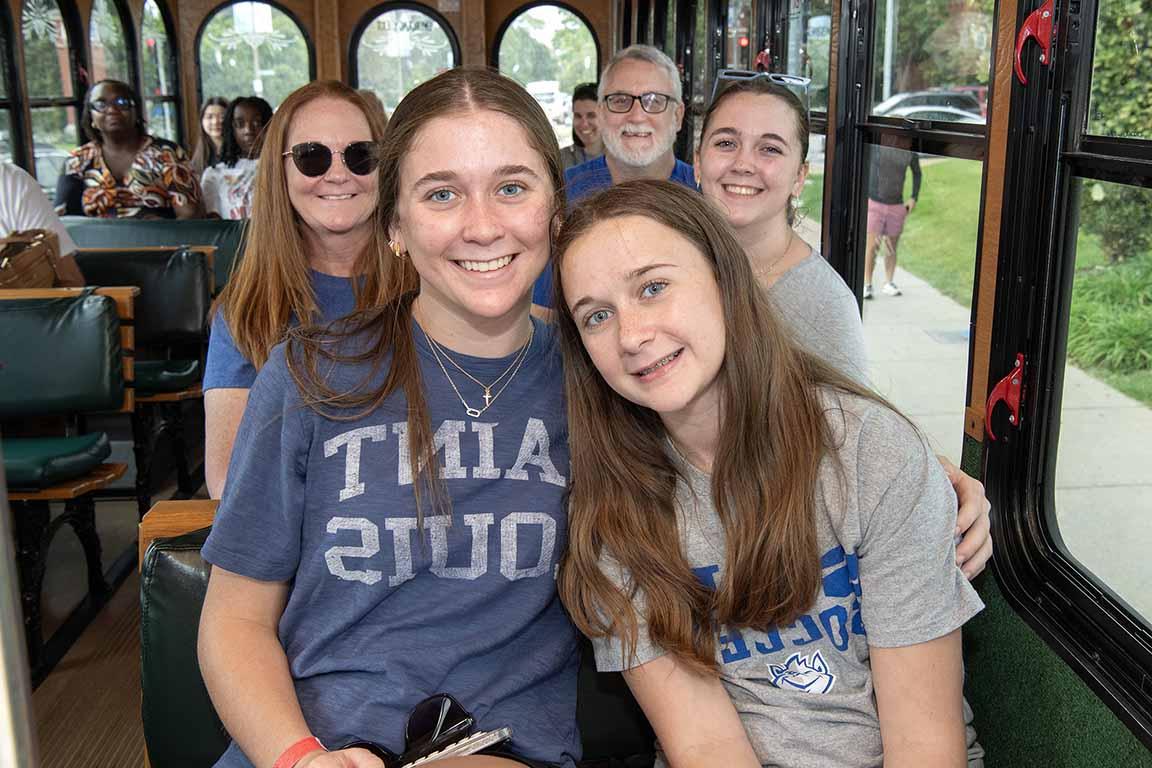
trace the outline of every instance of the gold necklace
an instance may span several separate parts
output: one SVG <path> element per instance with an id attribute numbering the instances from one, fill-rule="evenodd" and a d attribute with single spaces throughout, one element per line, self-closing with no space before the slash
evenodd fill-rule
<path id="1" fill-rule="evenodd" d="M 789 238 L 787 243 L 781 254 L 772 261 L 766 268 L 753 270 L 755 275 L 766 278 L 787 255 L 793 245 L 795 237 L 795 230 L 789 228 Z"/>
<path id="2" fill-rule="evenodd" d="M 429 340 L 434 356 L 438 364 L 453 390 L 464 407 L 467 415 L 472 418 L 476 418 L 482 415 L 491 406 L 507 387 L 518 372 L 526 357 L 534 336 L 534 324 L 532 324 L 529 338 L 519 351 L 513 361 L 505 371 L 496 379 L 491 384 L 487 385 L 475 378 L 456 362 L 429 334 L 425 333 L 425 337 Z M 484 389 L 485 407 L 478 409 L 470 406 L 449 374 L 442 360 L 441 355 L 458 370 L 478 385 Z M 495 394 L 491 394 L 491 389 L 497 385 L 506 375 L 508 378 Z"/>

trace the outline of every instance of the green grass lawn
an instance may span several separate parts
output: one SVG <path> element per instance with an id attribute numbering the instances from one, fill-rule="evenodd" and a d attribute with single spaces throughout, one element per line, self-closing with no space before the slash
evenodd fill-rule
<path id="1" fill-rule="evenodd" d="M 1124 263 L 1111 265 L 1095 235 L 1081 230 L 1077 243 L 1076 275 L 1071 314 L 1070 359 L 1088 373 L 1141 402 L 1152 406 L 1152 308 L 1152 271 L 1146 265 L 1152 254 L 1135 255 Z M 980 212 L 981 164 L 971 160 L 922 158 L 923 179 L 918 204 L 908 218 L 898 249 L 898 263 L 904 268 L 967 308 L 971 305 Z M 808 219 L 820 223 L 823 177 L 815 173 L 808 178 L 802 196 L 802 206 Z M 909 173 L 905 193 L 911 195 L 911 178 Z"/>

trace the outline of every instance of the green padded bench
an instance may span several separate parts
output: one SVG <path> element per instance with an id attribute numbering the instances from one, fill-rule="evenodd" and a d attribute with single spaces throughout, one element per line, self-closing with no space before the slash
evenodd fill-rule
<path id="1" fill-rule="evenodd" d="M 154 459 L 163 437 L 170 437 L 177 471 L 178 493 L 188 497 L 202 485 L 202 469 L 192 470 L 186 435 L 182 402 L 202 399 L 202 382 L 207 339 L 207 325 L 212 293 L 213 246 L 181 246 L 122 249 L 80 249 L 74 256 L 87 284 L 137 286 L 141 292 L 135 303 L 136 358 L 135 365 L 136 406 L 133 413 L 132 425 L 136 472 L 135 490 L 140 517 L 150 508 Z"/>
<path id="2" fill-rule="evenodd" d="M 214 293 L 218 293 L 228 281 L 235 263 L 240 257 L 246 221 L 213 219 L 189 220 L 155 220 L 103 219 L 78 216 L 61 217 L 70 235 L 80 249 L 114 248 L 125 249 L 140 247 L 173 247 L 185 245 L 215 246 L 216 250 L 214 268 Z"/>
<path id="3" fill-rule="evenodd" d="M 134 407 L 131 389 L 132 328 L 121 326 L 121 314 L 131 315 L 131 301 L 137 289 L 124 288 L 99 291 L 88 289 L 0 290 L 0 324 L 5 329 L 0 341 L 0 418 L 5 421 L 4 466 L 13 519 L 26 637 L 34 679 L 41 679 L 55 660 L 46 657 L 41 625 L 41 592 L 51 540 L 63 525 L 71 525 L 85 553 L 90 600 L 96 603 L 106 595 L 99 538 L 96 533 L 93 492 L 115 481 L 125 472 L 125 465 L 104 463 L 111 452 L 107 434 L 78 431 L 83 413 L 129 411 Z M 40 434 L 48 424 L 71 426 L 70 434 Z M 64 513 L 52 517 L 49 502 L 64 502 Z"/>

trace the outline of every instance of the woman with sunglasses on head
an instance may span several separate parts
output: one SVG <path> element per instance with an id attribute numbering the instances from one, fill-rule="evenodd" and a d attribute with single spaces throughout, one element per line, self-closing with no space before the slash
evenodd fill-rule
<path id="1" fill-rule="evenodd" d="M 130 86 L 118 80 L 102 80 L 93 85 L 86 97 L 81 117 L 82 129 L 90 141 L 72 152 L 57 185 L 55 204 L 67 214 L 97 217 L 118 217 L 197 218 L 203 216 L 200 188 L 184 150 L 172 142 L 149 135 L 137 96 Z"/>
<path id="2" fill-rule="evenodd" d="M 209 691 L 234 743 L 218 766 L 379 767 L 380 746 L 350 747 L 365 740 L 399 753 L 425 720 L 423 698 L 447 692 L 471 712 L 482 731 L 511 727 L 512 741 L 484 755 L 434 763 L 439 768 L 572 767 L 580 749 L 575 716 L 577 636 L 556 595 L 555 571 L 566 542 L 567 445 L 559 358 L 550 327 L 530 317 L 531 288 L 549 256 L 552 232 L 564 202 L 559 151 L 549 119 L 528 93 L 511 79 L 485 69 L 454 68 L 414 88 L 395 109 L 380 153 L 378 218 L 388 229 L 395 268 L 417 278 L 417 287 L 325 328 L 297 328 L 268 357 L 250 393 L 221 504 L 203 554 L 213 567 L 200 625 L 199 661 Z M 264 163 L 279 150 L 276 128 L 286 103 L 270 125 Z M 329 103 L 321 103 L 326 125 L 341 125 Z"/>
<path id="3" fill-rule="evenodd" d="M 718 91 L 705 115 L 693 171 L 703 193 L 719 207 L 748 258 L 754 275 L 783 323 L 800 345 L 861 385 L 868 385 L 868 364 L 859 307 L 849 287 L 827 261 L 795 232 L 796 212 L 808 170 L 809 114 L 799 97 L 785 84 L 791 76 L 760 75 L 718 82 Z M 957 557 L 969 579 L 981 572 L 992 554 L 989 507 L 982 485 L 941 456 L 941 462 L 953 482 L 961 504 L 958 529 L 964 533 Z"/>
<path id="4" fill-rule="evenodd" d="M 190 165 L 197 174 L 202 174 L 204 170 L 213 166 L 219 161 L 224 139 L 224 116 L 229 105 L 228 100 L 221 97 L 213 97 L 204 102 L 200 112 L 201 134 L 191 156 Z"/>
<path id="5" fill-rule="evenodd" d="M 215 305 L 204 381 L 206 424 L 205 473 L 209 495 L 219 499 L 226 478 L 231 450 L 250 389 L 271 348 L 283 338 L 290 324 L 327 323 L 360 308 L 379 305 L 396 292 L 392 257 L 387 248 L 387 235 L 375 214 L 378 196 L 377 146 L 383 132 L 371 109 L 354 89 L 335 81 L 318 81 L 298 89 L 285 100 L 265 128 L 253 195 L 258 204 L 250 213 L 243 254 Z"/>
<path id="6" fill-rule="evenodd" d="M 263 127 L 272 119 L 273 109 L 264 99 L 257 97 L 242 97 L 232 101 L 225 114 L 224 123 L 227 128 L 222 147 L 220 161 L 204 171 L 201 181 L 206 208 L 209 214 L 214 214 L 226 219 L 245 219 L 250 216 Z"/>
<path id="7" fill-rule="evenodd" d="M 568 555 L 559 573 L 559 589 L 576 625 L 592 638 L 599 670 L 620 670 L 656 732 L 662 754 L 657 765 L 855 768 L 964 767 L 965 761 L 960 627 L 983 606 L 955 561 L 956 500 L 946 477 L 917 428 L 879 396 L 797 346 L 758 286 L 749 261 L 717 210 L 689 191 L 665 181 L 639 181 L 617 186 L 580 206 L 562 228 L 555 256 L 558 322 L 564 356 L 572 474 Z"/>

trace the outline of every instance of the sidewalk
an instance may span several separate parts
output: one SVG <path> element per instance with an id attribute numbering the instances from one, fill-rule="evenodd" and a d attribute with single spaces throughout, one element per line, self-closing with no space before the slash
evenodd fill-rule
<path id="1" fill-rule="evenodd" d="M 1055 496 L 1055 515 L 1067 550 L 1152 623 L 1152 459 L 1152 410 L 1070 365 L 1065 376 Z M 864 327 L 874 385 L 924 431 L 935 449 L 959 465 L 966 400 L 969 310 L 938 292 L 927 283 L 898 268 L 895 281 L 905 293 L 899 297 L 886 297 L 877 289 L 877 298 L 864 302 Z"/>

